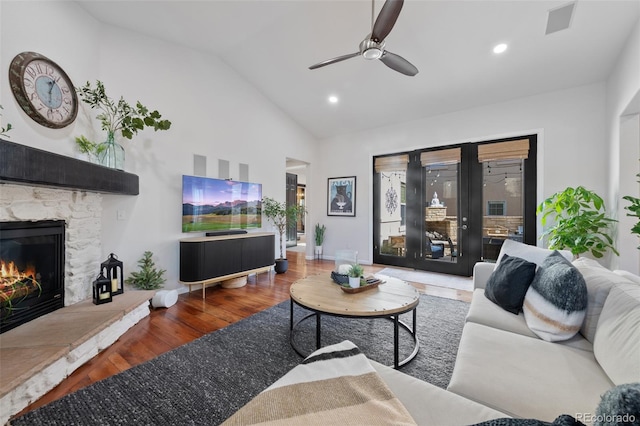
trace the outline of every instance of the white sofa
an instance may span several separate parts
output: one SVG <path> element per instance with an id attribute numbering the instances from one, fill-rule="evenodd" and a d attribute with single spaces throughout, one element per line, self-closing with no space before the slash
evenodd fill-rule
<path id="1" fill-rule="evenodd" d="M 585 279 L 588 291 L 587 315 L 581 333 L 566 341 L 553 343 L 542 340 L 528 328 L 522 313 L 514 315 L 485 298 L 484 287 L 496 264 L 480 263 L 474 267 L 474 292 L 470 308 L 464 327 L 452 378 L 447 391 L 370 360 L 379 375 L 419 425 L 467 425 L 494 419 L 509 417 L 535 419 L 551 422 L 562 414 L 567 414 L 587 424 L 591 423 L 602 394 L 617 385 L 640 381 L 640 277 L 620 271 L 610 272 L 593 260 L 581 259 L 573 262 Z M 505 243 L 504 253 L 512 249 L 519 255 L 539 265 L 550 251 L 515 243 Z"/>

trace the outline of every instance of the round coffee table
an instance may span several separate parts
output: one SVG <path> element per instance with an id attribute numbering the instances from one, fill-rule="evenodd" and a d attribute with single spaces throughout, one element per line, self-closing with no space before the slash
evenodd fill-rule
<path id="1" fill-rule="evenodd" d="M 328 315 L 347 318 L 384 318 L 394 321 L 394 368 L 399 368 L 414 359 L 419 349 L 419 341 L 416 334 L 416 308 L 419 303 L 419 295 L 416 289 L 404 281 L 394 278 L 380 275 L 376 276 L 385 282 L 377 287 L 353 294 L 344 292 L 338 284 L 334 283 L 328 273 L 305 278 L 292 284 L 290 290 L 290 342 L 293 349 L 301 356 L 308 356 L 299 350 L 294 340 L 294 330 L 302 322 L 308 318 L 316 316 L 316 349 L 321 348 L 321 315 Z M 399 327 L 406 329 L 414 340 L 414 348 L 411 354 L 403 360 L 399 360 Z M 294 324 L 294 303 L 313 312 L 301 319 Z M 398 319 L 400 314 L 413 312 L 413 327 L 411 328 Z"/>

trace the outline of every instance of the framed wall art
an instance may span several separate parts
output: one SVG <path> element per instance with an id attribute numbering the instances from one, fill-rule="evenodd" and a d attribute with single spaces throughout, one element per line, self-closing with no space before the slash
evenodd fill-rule
<path id="1" fill-rule="evenodd" d="M 355 217 L 356 207 L 356 176 L 347 177 L 329 178 L 328 183 L 327 210 L 327 216 L 340 216 Z"/>

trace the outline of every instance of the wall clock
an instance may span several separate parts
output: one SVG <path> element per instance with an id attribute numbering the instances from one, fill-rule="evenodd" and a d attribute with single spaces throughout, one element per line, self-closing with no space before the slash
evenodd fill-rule
<path id="1" fill-rule="evenodd" d="M 74 121 L 77 115 L 78 103 L 76 92 L 71 80 L 61 67 L 51 60 L 44 56 L 34 52 L 22 52 L 13 59 L 9 68 L 9 79 L 11 90 L 18 103 L 28 116 L 38 123 L 46 127 L 55 129 L 66 127 Z"/>

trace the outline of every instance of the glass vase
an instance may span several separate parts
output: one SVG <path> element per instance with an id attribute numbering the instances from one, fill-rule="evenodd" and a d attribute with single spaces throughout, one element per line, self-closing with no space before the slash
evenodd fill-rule
<path id="1" fill-rule="evenodd" d="M 125 154 L 124 147 L 115 141 L 114 133 L 108 132 L 107 140 L 99 145 L 100 149 L 100 154 L 98 154 L 99 161 L 101 165 L 118 170 L 124 170 Z"/>

